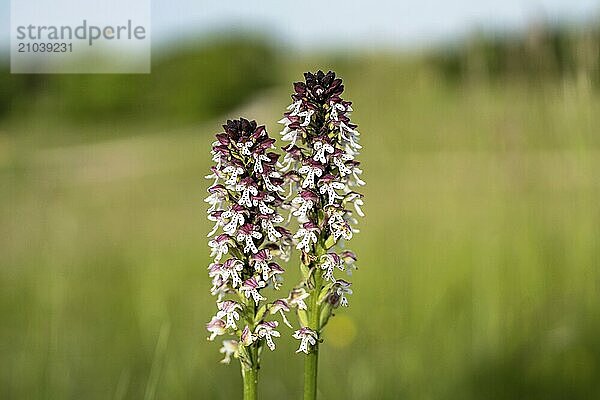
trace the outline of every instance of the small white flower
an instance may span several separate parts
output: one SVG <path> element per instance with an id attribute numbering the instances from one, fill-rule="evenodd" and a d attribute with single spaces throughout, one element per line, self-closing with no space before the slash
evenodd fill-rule
<path id="1" fill-rule="evenodd" d="M 330 212 L 328 221 L 328 225 L 334 237 L 335 242 L 341 238 L 348 240 L 352 239 L 353 233 L 352 228 L 348 222 L 344 219 L 345 211 L 339 209 L 335 209 Z"/>
<path id="2" fill-rule="evenodd" d="M 223 317 L 226 317 L 226 323 L 225 328 L 230 328 L 237 329 L 236 320 L 239 320 L 240 317 L 237 311 L 242 309 L 242 307 L 239 303 L 229 300 L 217 303 L 219 310 L 216 315 L 217 318 L 223 319 Z"/>
<path id="3" fill-rule="evenodd" d="M 265 340 L 268 346 L 271 351 L 275 350 L 275 344 L 272 338 L 275 337 L 280 337 L 280 333 L 274 329 L 278 326 L 278 322 L 274 321 L 266 321 L 268 322 L 263 322 L 258 325 L 255 330 L 255 334 L 260 338 Z"/>
<path id="4" fill-rule="evenodd" d="M 358 142 L 358 137 L 361 134 L 356 130 L 349 127 L 342 121 L 339 126 L 340 137 L 349 144 L 352 149 L 361 149 L 362 147 Z"/>
<path id="5" fill-rule="evenodd" d="M 224 359 L 219 362 L 226 364 L 229 364 L 232 356 L 237 358 L 238 356 L 238 348 L 239 346 L 237 341 L 235 340 L 224 340 L 221 349 L 218 351 L 222 354 L 224 354 Z"/>
<path id="6" fill-rule="evenodd" d="M 265 188 L 269 191 L 278 192 L 284 192 L 284 189 L 280 186 L 276 185 L 271 182 L 270 178 L 280 178 L 280 174 L 275 171 L 273 171 L 267 175 L 263 175 L 262 177 L 265 184 Z"/>
<path id="7" fill-rule="evenodd" d="M 224 186 L 220 185 L 214 185 L 209 188 L 208 191 L 211 194 L 203 200 L 207 203 L 211 205 L 207 212 L 210 213 L 216 210 L 221 208 L 223 202 L 226 198 L 226 194 L 227 192 Z"/>
<path id="8" fill-rule="evenodd" d="M 222 178 L 222 175 L 220 171 L 215 167 L 214 167 L 210 170 L 212 170 L 212 173 L 208 175 L 205 176 L 206 179 L 214 179 L 214 180 L 211 186 L 213 186 L 217 184 L 220 178 Z"/>
<path id="9" fill-rule="evenodd" d="M 339 298 L 341 306 L 346 307 L 348 306 L 348 301 L 346 297 L 345 296 L 346 294 L 350 295 L 354 292 L 350 289 L 351 283 L 348 282 L 343 280 L 337 280 L 335 283 L 334 288 L 334 292 Z"/>
<path id="10" fill-rule="evenodd" d="M 323 175 L 323 170 L 321 166 L 317 165 L 304 165 L 297 171 L 301 174 L 306 174 L 305 178 L 302 184 L 302 188 L 315 188 L 315 177 L 319 177 Z"/>
<path id="11" fill-rule="evenodd" d="M 255 277 L 251 277 L 244 282 L 240 289 L 244 294 L 246 298 L 252 297 L 255 303 L 258 304 L 261 300 L 265 300 L 267 299 L 259 294 L 258 289 L 263 288 L 266 284 L 262 281 L 257 281 Z"/>
<path id="12" fill-rule="evenodd" d="M 300 124 L 301 127 L 305 127 L 309 125 L 311 121 L 311 118 L 314 113 L 314 110 L 308 110 L 300 112 L 298 114 L 299 117 L 304 117 L 304 121 Z"/>
<path id="13" fill-rule="evenodd" d="M 283 217 L 278 214 L 275 214 L 262 219 L 261 220 L 261 226 L 266 232 L 269 240 L 275 242 L 279 238 L 283 235 L 275 229 L 273 223 L 280 223 L 284 221 Z"/>
<path id="14" fill-rule="evenodd" d="M 255 335 L 251 332 L 247 324 L 244 328 L 240 337 L 242 345 L 247 346 L 251 345 L 256 339 Z"/>
<path id="15" fill-rule="evenodd" d="M 245 170 L 240 167 L 231 165 L 224 168 L 223 171 L 225 174 L 229 174 L 229 178 L 224 182 L 228 185 L 233 185 L 237 184 L 238 176 L 243 174 Z"/>
<path id="16" fill-rule="evenodd" d="M 364 217 L 365 215 L 361 208 L 364 204 L 363 200 L 360 198 L 359 198 L 354 201 L 354 206 L 356 211 L 359 216 Z"/>
<path id="17" fill-rule="evenodd" d="M 290 307 L 286 299 L 279 299 L 274 302 L 269 310 L 270 314 L 274 314 L 278 312 L 279 312 L 281 316 L 284 323 L 290 328 L 292 328 L 292 326 L 287 319 L 284 312 L 288 312 L 290 311 Z"/>
<path id="18" fill-rule="evenodd" d="M 236 143 L 236 147 L 240 150 L 241 154 L 244 155 L 250 156 L 251 154 L 250 148 L 254 145 L 253 144 L 251 141 L 247 141 L 245 142 L 240 142 Z"/>
<path id="19" fill-rule="evenodd" d="M 253 240 L 253 239 L 258 239 L 262 238 L 262 233 L 257 230 L 256 231 L 256 227 L 250 224 L 246 224 L 239 228 L 237 239 L 240 242 L 246 242 L 243 250 L 245 254 L 254 253 L 252 254 L 259 252 Z"/>
<path id="20" fill-rule="evenodd" d="M 207 234 L 207 237 L 210 237 L 216 233 L 219 228 L 220 227 L 224 225 L 224 217 L 223 212 L 219 211 L 214 211 L 208 214 L 208 219 L 211 221 L 215 222 L 215 225 L 214 225 L 212 230 Z"/>
<path id="21" fill-rule="evenodd" d="M 284 141 L 287 141 L 291 143 L 292 147 L 296 142 L 298 138 L 299 133 L 298 130 L 289 128 L 290 127 L 286 126 L 281 133 L 282 137 L 280 138 Z"/>
<path id="22" fill-rule="evenodd" d="M 338 121 L 339 120 L 338 113 L 342 113 L 346 112 L 346 108 L 343 104 L 339 103 L 332 103 L 331 106 L 330 114 L 330 118 L 336 121 Z M 350 110 L 349 111 L 352 109 L 349 106 Z"/>
<path id="23" fill-rule="evenodd" d="M 311 227 L 315 225 L 310 222 L 307 222 L 297 232 L 293 237 L 294 239 L 301 238 L 301 239 L 295 247 L 299 250 L 303 250 L 306 252 L 310 252 L 310 247 L 312 243 L 317 243 L 318 238 L 315 232 L 316 228 Z M 309 224 L 311 224 L 309 228 Z"/>
<path id="24" fill-rule="evenodd" d="M 333 282 L 337 281 L 333 275 L 334 268 L 337 268 L 342 271 L 345 269 L 341 258 L 337 254 L 333 253 L 328 253 L 320 257 L 321 262 L 320 267 L 325 271 L 324 278 Z"/>
<path id="25" fill-rule="evenodd" d="M 292 215 L 297 217 L 301 220 L 305 220 L 309 211 L 313 208 L 314 202 L 310 199 L 306 199 L 301 196 L 298 196 L 292 200 L 292 205 L 296 207 L 295 211 L 292 212 Z"/>
<path id="26" fill-rule="evenodd" d="M 298 115 L 300 111 L 302 103 L 302 100 L 298 100 L 288 106 L 287 109 L 291 111 L 290 116 Z"/>
<path id="27" fill-rule="evenodd" d="M 259 210 L 261 214 L 271 214 L 275 211 L 266 204 L 275 200 L 276 199 L 272 196 L 263 192 L 262 191 L 261 195 L 252 199 L 252 204 L 259 207 Z"/>
<path id="28" fill-rule="evenodd" d="M 225 219 L 229 219 L 229 222 L 223 227 L 223 231 L 232 236 L 236 230 L 245 223 L 244 211 L 245 210 L 238 205 L 231 206 L 227 211 L 223 212 L 222 217 Z"/>
<path id="29" fill-rule="evenodd" d="M 253 268 L 256 273 L 261 274 L 264 281 L 267 281 L 269 278 L 269 271 L 270 273 L 269 263 L 272 259 L 272 255 L 268 249 L 262 249 L 255 254 L 251 258 L 254 262 Z"/>
<path id="30" fill-rule="evenodd" d="M 253 169 L 255 173 L 260 173 L 261 175 L 264 171 L 263 165 L 263 161 L 270 161 L 269 157 L 263 154 L 255 154 L 253 155 L 254 159 L 254 167 Z"/>
<path id="31" fill-rule="evenodd" d="M 237 287 L 242 285 L 241 274 L 244 267 L 244 263 L 240 260 L 233 258 L 228 260 L 223 264 L 221 268 L 222 272 L 222 275 L 225 280 L 231 279 L 232 283 L 232 287 L 236 288 Z"/>
<path id="32" fill-rule="evenodd" d="M 299 330 L 295 331 L 293 337 L 297 339 L 301 340 L 300 348 L 295 353 L 303 352 L 307 354 L 309 353 L 309 347 L 313 346 L 317 343 L 318 337 L 317 333 L 307 327 L 304 327 Z"/>
<path id="33" fill-rule="evenodd" d="M 235 190 L 242 193 L 238 202 L 241 205 L 250 208 L 252 207 L 251 195 L 255 197 L 258 193 L 258 190 L 251 178 L 244 178 L 240 184 L 236 185 Z"/>
<path id="34" fill-rule="evenodd" d="M 334 147 L 332 146 L 328 143 L 320 141 L 315 141 L 313 146 L 315 151 L 315 153 L 313 157 L 313 160 L 321 162 L 323 164 L 325 164 L 327 160 L 326 157 L 326 153 L 332 154 L 334 151 Z"/>
<path id="35" fill-rule="evenodd" d="M 223 255 L 228 253 L 230 237 L 227 235 L 223 234 L 218 236 L 214 239 L 208 242 L 211 249 L 211 257 L 214 257 L 214 260 L 217 261 L 221 259 Z"/>
<path id="36" fill-rule="evenodd" d="M 354 167 L 352 171 L 352 174 L 354 178 L 355 182 L 356 185 L 360 186 L 364 186 L 365 184 L 365 182 L 358 176 L 361 175 L 363 173 L 362 169 L 358 168 L 359 167 Z"/>
<path id="37" fill-rule="evenodd" d="M 215 337 L 221 335 L 225 334 L 226 330 L 226 326 L 224 321 L 214 316 L 210 322 L 206 324 L 206 328 L 211 334 L 208 340 L 213 341 Z"/>
<path id="38" fill-rule="evenodd" d="M 337 194 L 336 190 L 342 190 L 346 188 L 345 184 L 338 182 L 333 181 L 329 182 L 322 181 L 318 184 L 320 184 L 319 192 L 322 194 L 327 194 L 328 198 L 327 205 L 331 205 L 335 204 L 335 200 L 339 199 L 343 199 L 343 197 Z"/>
<path id="39" fill-rule="evenodd" d="M 352 169 L 349 168 L 345 163 L 346 161 L 350 161 L 354 159 L 354 157 L 350 154 L 342 152 L 340 152 L 340 154 L 336 156 L 333 157 L 334 164 L 337 166 L 341 176 L 343 177 L 352 173 Z"/>
<path id="40" fill-rule="evenodd" d="M 290 307 L 297 307 L 301 310 L 306 310 L 308 305 L 303 301 L 311 295 L 303 288 L 294 288 L 290 293 L 287 302 Z"/>
<path id="41" fill-rule="evenodd" d="M 349 203 L 353 203 L 354 207 L 356 211 L 359 216 L 364 217 L 365 215 L 362 210 L 361 208 L 364 204 L 361 194 L 354 192 L 350 192 L 346 197 L 345 201 Z"/>

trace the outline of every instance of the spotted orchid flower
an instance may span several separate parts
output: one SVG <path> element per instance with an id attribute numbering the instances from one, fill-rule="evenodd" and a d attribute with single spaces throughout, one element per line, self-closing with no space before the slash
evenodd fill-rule
<path id="1" fill-rule="evenodd" d="M 232 258 L 225 261 L 221 268 L 223 278 L 229 281 L 232 287 L 236 288 L 242 284 L 241 276 L 244 269 L 244 263 L 236 258 Z"/>
<path id="2" fill-rule="evenodd" d="M 211 153 L 214 164 L 207 178 L 212 180 L 208 197 L 204 200 L 209 204 L 208 219 L 215 224 L 209 234 L 209 244 L 212 261 L 207 270 L 212 282 L 211 294 L 217 296 L 217 312 L 206 325 L 210 341 L 221 335 L 229 335 L 219 351 L 224 355 L 222 363 L 229 363 L 232 358 L 238 358 L 241 364 L 244 378 L 254 375 L 259 368 L 260 356 L 263 347 L 275 349 L 274 339 L 281 334 L 276 330 L 278 322 L 269 320 L 273 315 L 268 312 L 273 306 L 263 291 L 267 286 L 279 289 L 281 285 L 283 270 L 275 260 L 276 257 L 286 259 L 291 245 L 291 233 L 280 224 L 284 221 L 281 212 L 285 204 L 282 196 L 284 181 L 278 169 L 278 155 L 273 152 L 275 140 L 270 137 L 264 127 L 243 118 L 226 122 L 223 133 L 217 134 Z M 290 311 L 280 305 L 277 309 L 282 313 Z"/>
<path id="3" fill-rule="evenodd" d="M 226 333 L 226 323 L 222 319 L 215 317 L 213 317 L 210 322 L 206 324 L 206 328 L 211 334 L 209 338 L 210 341 L 214 340 L 215 337 Z"/>
<path id="4" fill-rule="evenodd" d="M 309 297 L 309 293 L 303 288 L 294 288 L 290 293 L 287 302 L 291 307 L 297 307 L 301 310 L 306 310 L 307 306 L 304 300 Z"/>
<path id="5" fill-rule="evenodd" d="M 255 272 L 261 275 L 263 279 L 263 281 L 267 281 L 269 277 L 270 268 L 269 267 L 269 261 L 273 258 L 268 249 L 262 249 L 256 253 L 251 256 L 251 260 L 254 262 L 253 265 Z"/>
<path id="6" fill-rule="evenodd" d="M 348 301 L 346 297 L 347 293 L 349 295 L 353 293 L 351 288 L 350 290 L 351 283 L 341 279 L 336 281 L 333 287 L 333 290 L 329 296 L 329 301 L 336 309 L 340 304 L 343 308 L 348 306 Z"/>
<path id="7" fill-rule="evenodd" d="M 266 286 L 265 282 L 261 280 L 257 280 L 254 276 L 244 281 L 240 289 L 246 298 L 252 298 L 257 305 L 261 300 L 265 300 L 267 299 L 258 293 L 258 289 Z"/>
<path id="8" fill-rule="evenodd" d="M 271 351 L 275 350 L 275 344 L 272 337 L 280 337 L 280 333 L 274 329 L 278 326 L 278 321 L 269 321 L 260 323 L 256 328 L 255 335 L 259 338 L 265 340 L 267 345 Z"/>
<path id="9" fill-rule="evenodd" d="M 291 215 L 298 217 L 299 220 L 306 221 L 308 214 L 319 201 L 319 196 L 310 190 L 302 190 L 299 195 L 293 199 L 291 203 L 293 208 L 295 208 Z"/>
<path id="10" fill-rule="evenodd" d="M 255 196 L 258 194 L 258 190 L 252 178 L 246 177 L 240 181 L 240 183 L 235 186 L 235 190 L 241 193 L 240 200 L 239 198 L 238 204 L 249 208 L 252 207 L 251 195 Z"/>
<path id="11" fill-rule="evenodd" d="M 228 253 L 229 249 L 229 244 L 231 239 L 229 235 L 225 234 L 219 235 L 208 243 L 211 248 L 211 256 L 217 261 L 221 259 L 223 255 Z"/>
<path id="12" fill-rule="evenodd" d="M 318 239 L 317 236 L 317 232 L 319 232 L 319 227 L 310 221 L 304 223 L 302 227 L 297 232 L 293 237 L 296 238 L 301 238 L 296 247 L 297 249 L 302 250 L 308 253 L 312 244 L 316 243 Z"/>
<path id="13" fill-rule="evenodd" d="M 257 253 L 258 251 L 253 239 L 261 239 L 263 235 L 260 231 L 258 227 L 252 224 L 248 223 L 239 228 L 237 236 L 237 240 L 244 243 L 244 253 Z"/>
<path id="14" fill-rule="evenodd" d="M 300 345 L 296 353 L 303 352 L 307 354 L 312 346 L 316 345 L 318 338 L 318 334 L 309 328 L 308 327 L 304 327 L 300 329 L 295 331 L 293 337 L 301 341 Z"/>
<path id="15" fill-rule="evenodd" d="M 251 332 L 249 327 L 250 326 L 246 325 L 243 330 L 240 336 L 241 342 L 244 346 L 249 346 L 254 343 L 256 339 L 255 335 Z"/>
<path id="16" fill-rule="evenodd" d="M 316 179 L 323 174 L 323 166 L 318 162 L 310 159 L 297 171 L 301 174 L 304 174 L 305 177 L 302 183 L 302 188 L 314 188 Z"/>
<path id="17" fill-rule="evenodd" d="M 333 274 L 335 267 L 342 271 L 345 269 L 343 262 L 341 258 L 338 254 L 334 253 L 328 253 L 320 257 L 321 262 L 320 267 L 325 272 L 323 276 L 325 280 L 329 280 L 335 282 L 336 280 Z"/>
<path id="18" fill-rule="evenodd" d="M 356 216 L 363 216 L 363 198 L 358 189 L 364 185 L 363 172 L 357 159 L 362 148 L 360 143 L 361 135 L 356 124 L 351 121 L 352 103 L 342 98 L 344 87 L 341 80 L 335 73 L 318 71 L 317 73 L 304 73 L 305 81 L 295 83 L 291 103 L 280 122 L 284 126 L 280 137 L 286 144 L 282 149 L 286 154 L 283 162 L 286 172 L 283 176 L 293 195 L 290 200 L 286 200 L 289 216 L 297 221 L 296 228 L 292 227 L 294 243 L 301 252 L 301 266 L 302 280 L 286 301 L 290 308 L 294 302 L 298 307 L 297 314 L 301 328 L 295 332 L 294 337 L 302 341 L 298 352 L 309 354 L 318 352 L 319 337 L 336 307 L 348 305 L 347 295 L 352 293 L 350 282 L 336 278 L 339 271 L 355 269 L 356 255 L 343 247 L 358 233 Z"/>
<path id="19" fill-rule="evenodd" d="M 230 221 L 223 225 L 223 231 L 232 236 L 236 230 L 245 223 L 245 217 L 246 211 L 244 207 L 238 204 L 234 204 L 226 211 L 222 211 L 221 214 L 223 220 L 228 220 Z"/>
<path id="20" fill-rule="evenodd" d="M 211 205 L 208 210 L 208 214 L 209 213 L 217 209 L 220 209 L 223 203 L 227 197 L 227 190 L 223 185 L 217 184 L 213 185 L 208 189 L 209 195 L 204 201 Z"/>
<path id="21" fill-rule="evenodd" d="M 238 303 L 230 300 L 226 300 L 217 304 L 219 310 L 216 315 L 216 317 L 221 319 L 226 318 L 225 328 L 230 328 L 237 329 L 236 321 L 240 318 L 239 314 L 237 310 L 241 310 L 242 306 Z"/>

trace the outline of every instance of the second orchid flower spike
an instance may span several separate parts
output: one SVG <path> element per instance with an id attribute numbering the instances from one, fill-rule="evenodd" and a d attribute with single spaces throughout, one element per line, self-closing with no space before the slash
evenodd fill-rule
<path id="1" fill-rule="evenodd" d="M 305 400 L 316 399 L 316 380 L 319 343 L 322 339 L 322 332 L 335 308 L 348 305 L 347 295 L 352 293 L 350 281 L 335 277 L 339 271 L 351 272 L 355 267 L 356 256 L 350 250 L 343 250 L 344 244 L 357 232 L 355 215 L 362 216 L 363 196 L 357 190 L 366 183 L 361 179 L 362 170 L 356 158 L 361 150 L 360 135 L 356 125 L 351 120 L 352 104 L 341 97 L 345 87 L 334 72 L 305 73 L 305 81 L 294 83 L 293 101 L 279 122 L 283 124 L 282 141 L 290 142 L 283 149 L 286 153 L 280 168 L 286 172 L 284 178 L 291 187 L 287 204 L 298 223 L 293 229 L 296 248 L 301 251 L 301 269 L 303 280 L 292 293 L 300 291 L 306 294 L 306 307 L 296 309 L 301 327 L 295 332 L 294 337 L 300 341 L 298 352 L 306 353 L 305 374 Z"/>

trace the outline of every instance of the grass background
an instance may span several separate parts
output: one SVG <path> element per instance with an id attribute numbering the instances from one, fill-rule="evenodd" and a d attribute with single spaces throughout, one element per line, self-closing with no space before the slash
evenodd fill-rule
<path id="1" fill-rule="evenodd" d="M 163 92 L 141 78 L 129 77 L 106 88 L 106 78 L 61 77 L 77 89 L 73 93 L 46 76 L 33 85 L 36 94 L 26 101 L 14 94 L 0 126 L 0 399 L 228 399 L 240 397 L 241 388 L 238 365 L 219 366 L 218 343 L 207 342 L 204 324 L 215 310 L 205 266 L 209 263 L 204 197 L 210 145 L 224 118 L 256 117 L 275 137 L 280 128 L 275 123 L 288 103 L 292 84 L 306 70 L 334 68 L 346 81 L 346 97 L 354 102 L 354 118 L 363 132 L 366 217 L 351 247 L 360 257 L 349 309 L 340 311 L 327 328 L 320 366 L 321 399 L 590 399 L 600 397 L 600 201 L 600 96 L 594 84 L 596 69 L 536 79 L 511 73 L 497 77 L 470 72 L 452 80 L 434 59 L 414 55 L 371 52 L 355 56 L 277 55 L 263 81 L 238 100 L 234 89 L 223 107 L 191 98 L 165 106 L 153 101 L 131 108 L 128 87 L 138 84 L 145 100 Z M 284 326 L 276 353 L 264 352 L 259 393 L 263 399 L 294 399 L 301 393 L 302 356 L 293 355 L 296 343 Z M 110 104 L 116 93 L 128 93 L 120 106 L 99 117 L 87 118 L 84 105 L 73 116 L 73 99 L 88 102 L 87 89 Z M 218 79 L 209 74 L 195 83 L 169 81 L 160 87 L 204 91 L 213 78 L 228 83 L 230 71 Z M 180 59 L 170 71 L 187 71 L 190 76 L 211 61 L 186 64 Z M 287 283 L 296 282 L 296 268 L 289 265 Z M 3 78 L 15 87 L 22 83 L 6 74 Z M 216 55 L 199 59 L 224 61 Z M 187 115 L 197 106 L 197 119 Z"/>

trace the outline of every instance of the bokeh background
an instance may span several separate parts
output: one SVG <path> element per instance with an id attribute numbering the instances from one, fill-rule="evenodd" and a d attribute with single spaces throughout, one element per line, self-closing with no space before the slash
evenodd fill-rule
<path id="1" fill-rule="evenodd" d="M 207 342 L 204 324 L 214 311 L 214 299 L 208 294 L 205 195 L 210 145 L 224 119 L 245 116 L 266 124 L 271 135 L 280 132 L 276 122 L 290 101 L 291 85 L 305 70 L 334 69 L 344 80 L 362 134 L 366 217 L 352 247 L 360 258 L 349 309 L 341 311 L 328 326 L 320 364 L 321 399 L 600 399 L 600 28 L 597 3 L 590 1 L 524 1 L 327 2 L 187 2 L 153 2 L 153 70 L 151 75 L 10 75 L 4 42 L 0 76 L 0 399 L 228 399 L 241 397 L 238 365 L 219 365 L 218 343 Z M 301 392 L 302 357 L 293 355 L 296 344 L 284 326 L 276 353 L 264 353 L 260 389 L 262 399 L 298 399 Z M 294 264 L 288 266 L 288 284 L 297 280 Z M 8 23 L 4 3 L 1 21 Z"/>

